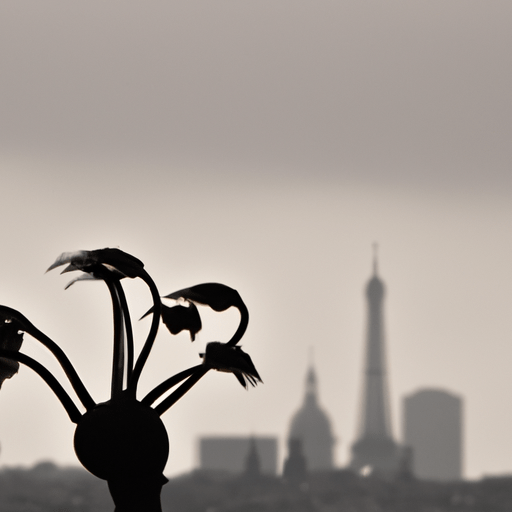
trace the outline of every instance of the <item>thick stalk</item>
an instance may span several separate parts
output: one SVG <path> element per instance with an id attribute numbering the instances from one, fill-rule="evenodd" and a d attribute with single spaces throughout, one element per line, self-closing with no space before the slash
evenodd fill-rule
<path id="1" fill-rule="evenodd" d="M 0 349 L 0 357 L 17 361 L 29 367 L 34 371 L 47 383 L 64 407 L 70 418 L 73 423 L 78 423 L 82 415 L 71 398 L 54 376 L 53 374 L 37 361 L 25 354 L 19 352 Z"/>
<path id="2" fill-rule="evenodd" d="M 168 480 L 162 475 L 148 478 L 144 481 L 134 480 L 135 481 L 123 480 L 108 481 L 109 490 L 116 506 L 114 512 L 162 512 L 161 501 L 160 495 L 162 487 Z"/>

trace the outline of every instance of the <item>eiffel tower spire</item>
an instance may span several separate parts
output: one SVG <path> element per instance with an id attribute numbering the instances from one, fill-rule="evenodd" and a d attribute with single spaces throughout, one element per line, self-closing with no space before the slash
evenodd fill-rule
<path id="1" fill-rule="evenodd" d="M 356 470 L 369 466 L 378 471 L 388 471 L 396 468 L 398 448 L 392 437 L 388 392 L 386 374 L 384 332 L 383 323 L 383 305 L 385 293 L 385 287 L 377 273 L 377 247 L 374 243 L 373 274 L 366 287 L 366 294 L 368 309 L 366 345 L 366 356 L 362 407 L 358 438 L 352 447 L 352 456 L 351 467 Z"/>

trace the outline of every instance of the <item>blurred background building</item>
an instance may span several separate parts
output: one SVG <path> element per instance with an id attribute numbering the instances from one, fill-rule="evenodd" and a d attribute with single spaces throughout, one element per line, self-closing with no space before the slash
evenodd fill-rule
<path id="1" fill-rule="evenodd" d="M 366 467 L 373 471 L 388 473 L 397 471 L 401 451 L 392 436 L 385 358 L 385 339 L 384 334 L 383 303 L 385 292 L 384 284 L 377 274 L 377 259 L 374 253 L 373 274 L 366 287 L 366 296 L 368 307 L 366 342 L 366 356 L 359 430 L 359 437 L 352 447 L 352 459 L 350 465 L 355 471 L 360 471 Z"/>
<path id="2" fill-rule="evenodd" d="M 437 480 L 458 480 L 462 478 L 463 450 L 462 399 L 455 395 L 439 389 L 423 389 L 405 397 L 403 404 L 403 423 L 404 443 L 412 448 L 413 470 L 416 477 L 424 479 Z"/>
<path id="3" fill-rule="evenodd" d="M 317 378 L 314 368 L 310 366 L 306 378 L 306 384 L 304 400 L 302 406 L 293 416 L 290 425 L 288 437 L 288 445 L 290 448 L 292 440 L 299 440 L 302 452 L 305 458 L 307 470 L 311 471 L 322 470 L 329 470 L 333 469 L 333 452 L 335 441 L 334 437 L 332 433 L 331 422 L 328 416 L 319 405 L 317 383 Z"/>
<path id="4" fill-rule="evenodd" d="M 387 378 L 384 319 L 385 286 L 378 274 L 376 253 L 373 262 L 373 274 L 366 285 L 367 315 L 363 384 L 358 436 L 352 446 L 349 468 L 356 472 L 375 472 L 380 474 L 442 481 L 459 480 L 463 477 L 462 399 L 451 393 L 438 389 L 423 389 L 405 397 L 403 403 L 403 442 L 399 443 L 393 438 Z M 301 480 L 307 472 L 335 470 L 334 455 L 335 438 L 329 416 L 319 404 L 318 380 L 316 370 L 311 363 L 306 373 L 304 398 L 301 407 L 292 415 L 287 435 L 283 471 L 283 476 L 289 480 Z M 276 475 L 278 471 L 278 442 L 276 437 L 203 437 L 200 441 L 200 469 L 217 470 L 238 474 L 265 474 Z"/>
<path id="5" fill-rule="evenodd" d="M 276 437 L 266 436 L 246 436 L 208 436 L 199 439 L 199 465 L 202 470 L 222 471 L 235 474 L 241 474 L 258 466 L 262 474 L 277 475 L 278 441 Z"/>

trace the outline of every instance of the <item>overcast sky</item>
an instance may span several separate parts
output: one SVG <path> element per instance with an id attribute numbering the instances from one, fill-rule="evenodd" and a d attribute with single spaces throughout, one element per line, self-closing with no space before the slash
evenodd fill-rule
<path id="1" fill-rule="evenodd" d="M 250 309 L 251 321 L 244 342 L 265 383 L 246 393 L 232 376 L 211 372 L 164 417 L 172 444 L 168 474 L 185 472 L 196 466 L 196 438 L 203 434 L 275 435 L 284 441 L 291 416 L 301 406 L 310 347 L 314 348 L 321 404 L 331 418 L 337 442 L 336 462 L 340 467 L 348 463 L 350 445 L 355 441 L 362 380 L 365 315 L 364 288 L 372 270 L 372 243 L 379 243 L 379 272 L 386 285 L 385 322 L 394 436 L 400 441 L 402 398 L 421 387 L 441 387 L 465 398 L 465 476 L 512 473 L 512 348 L 510 315 L 512 306 L 512 66 L 510 61 L 512 4 L 508 1 L 262 1 L 86 2 L 5 0 L 0 3 L 0 211 L 4 222 L 0 260 L 0 302 L 20 310 L 65 349 L 98 402 L 109 397 L 111 326 L 108 292 L 102 283 L 79 283 L 65 292 L 66 277 L 44 271 L 62 251 L 116 246 L 142 259 L 163 294 L 204 281 L 219 281 L 238 289 Z M 0 465 L 29 464 L 45 458 L 73 464 L 72 427 L 56 399 L 30 370 L 24 367 L 0 392 Z M 196 363 L 206 341 L 227 339 L 237 324 L 236 313 L 209 314 L 197 342 L 162 332 L 142 383 L 148 389 L 171 374 Z M 126 283 L 135 319 L 146 311 L 151 297 L 136 283 Z M 27 338 L 24 349 L 50 364 L 50 358 Z M 148 325 L 142 321 L 137 331 L 142 338 Z"/>

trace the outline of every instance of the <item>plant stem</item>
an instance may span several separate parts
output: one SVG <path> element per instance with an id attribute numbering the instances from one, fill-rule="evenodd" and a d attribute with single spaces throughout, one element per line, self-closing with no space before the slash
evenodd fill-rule
<path id="1" fill-rule="evenodd" d="M 110 280 L 105 279 L 105 282 L 108 286 L 112 301 L 113 308 L 114 326 L 113 356 L 111 390 L 111 398 L 119 396 L 123 389 L 124 363 L 124 336 L 123 313 L 115 284 Z"/>
<path id="2" fill-rule="evenodd" d="M 127 359 L 126 364 L 126 371 L 127 383 L 130 379 L 133 371 L 134 357 L 134 350 L 133 331 L 129 309 L 125 293 L 120 281 L 115 282 L 117 293 L 120 301 L 122 312 L 123 310 L 126 339 L 126 355 Z"/>
<path id="3" fill-rule="evenodd" d="M 149 393 L 144 398 L 141 402 L 146 405 L 150 406 L 168 390 L 176 385 L 180 382 L 193 374 L 196 370 L 202 366 L 203 365 L 197 365 L 181 372 L 167 379 L 155 388 Z"/>
<path id="4" fill-rule="evenodd" d="M 240 341 L 244 334 L 247 328 L 249 320 L 249 313 L 247 308 L 245 304 L 241 301 L 240 303 L 235 306 L 240 312 L 241 317 L 239 325 L 236 331 L 230 340 L 226 344 L 230 346 L 234 346 Z"/>
<path id="5" fill-rule="evenodd" d="M 160 415 L 164 413 L 173 405 L 187 392 L 211 369 L 204 365 L 200 365 L 190 377 L 176 390 L 168 397 L 159 404 L 154 408 L 156 412 Z"/>
<path id="6" fill-rule="evenodd" d="M 16 321 L 19 325 L 21 330 L 27 333 L 42 344 L 49 350 L 50 350 L 61 366 L 83 406 L 88 410 L 92 409 L 96 404 L 82 382 L 75 369 L 66 355 L 58 345 L 45 334 L 35 327 L 26 317 L 16 310 L 5 306 L 0 306 L 0 311 L 3 312 L 5 317 Z"/>
<path id="7" fill-rule="evenodd" d="M 78 423 L 82 415 L 71 398 L 51 372 L 45 368 L 42 364 L 25 354 L 19 352 L 0 349 L 0 357 L 17 361 L 29 367 L 33 370 L 47 383 L 64 407 L 70 418 L 73 423 Z"/>
<path id="8" fill-rule="evenodd" d="M 148 358 L 157 334 L 161 315 L 161 302 L 158 290 L 153 280 L 145 270 L 142 270 L 140 277 L 143 279 L 150 289 L 153 301 L 153 315 L 151 327 L 143 347 L 137 359 L 131 378 L 128 383 L 128 390 L 134 395 L 136 395 L 137 385 L 146 362 Z"/>

